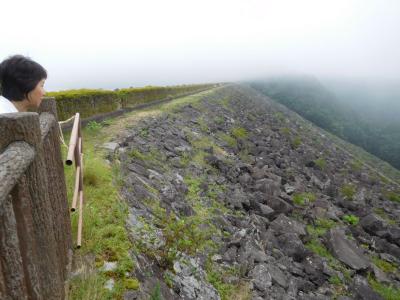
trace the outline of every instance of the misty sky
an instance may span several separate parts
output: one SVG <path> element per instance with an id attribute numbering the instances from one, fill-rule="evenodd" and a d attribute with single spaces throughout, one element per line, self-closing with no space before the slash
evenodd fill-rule
<path id="1" fill-rule="evenodd" d="M 112 0 L 26 1 L 8 0 L 1 3 L 0 34 L 0 60 L 17 53 L 27 55 L 42 64 L 48 71 L 47 90 L 78 88 L 104 88 L 109 89 L 133 86 L 160 85 L 242 80 L 273 73 L 305 73 L 317 76 L 374 78 L 384 80 L 389 79 L 400 80 L 400 0 L 336 0 L 332 1 L 282 0 L 271 1 L 265 0 L 204 0 L 200 1 L 182 0 L 155 1 L 151 0 Z"/>

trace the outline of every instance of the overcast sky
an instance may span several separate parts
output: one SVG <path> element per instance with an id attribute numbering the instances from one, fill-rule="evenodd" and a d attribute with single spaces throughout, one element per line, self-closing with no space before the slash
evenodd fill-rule
<path id="1" fill-rule="evenodd" d="M 17 53 L 27 55 L 41 64 L 48 70 L 47 90 L 78 88 L 104 88 L 109 89 L 133 86 L 162 85 L 239 80 L 256 77 L 269 73 L 305 73 L 318 76 L 356 77 L 400 80 L 400 1 L 396 0 L 309 0 L 275 0 L 200 0 L 140 0 L 111 0 L 28 1 L 9 0 L 1 2 L 0 35 L 0 60 Z"/>

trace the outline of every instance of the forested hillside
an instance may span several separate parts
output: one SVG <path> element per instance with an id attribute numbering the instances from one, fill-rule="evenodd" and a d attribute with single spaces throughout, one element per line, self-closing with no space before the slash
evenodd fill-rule
<path id="1" fill-rule="evenodd" d="M 322 128 L 358 146 L 388 162 L 396 168 L 400 168 L 400 121 L 394 117 L 396 109 L 400 114 L 400 108 L 396 104 L 396 95 L 387 95 L 382 89 L 373 95 L 371 90 L 368 95 L 367 86 L 365 92 L 361 93 L 361 86 L 352 89 L 338 84 L 331 84 L 331 90 L 325 87 L 314 77 L 277 77 L 264 80 L 251 82 L 250 85 L 273 99 L 285 105 Z M 389 101 L 378 102 L 379 97 L 386 98 L 391 97 Z"/>

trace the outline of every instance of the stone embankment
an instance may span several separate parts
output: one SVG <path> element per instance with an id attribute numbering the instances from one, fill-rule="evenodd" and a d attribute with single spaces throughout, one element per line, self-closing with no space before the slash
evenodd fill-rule
<path id="1" fill-rule="evenodd" d="M 115 159 L 120 162 L 123 181 L 122 193 L 130 207 L 128 225 L 132 242 L 132 255 L 135 261 L 135 275 L 141 282 L 140 290 L 127 292 L 124 299 L 147 299 L 151 296 L 169 299 L 383 299 L 379 291 L 399 292 L 400 274 L 398 268 L 400 261 L 400 205 L 397 201 L 399 187 L 388 182 L 340 149 L 317 128 L 287 109 L 245 86 L 229 85 L 205 93 L 199 101 L 178 106 L 158 117 L 150 117 L 131 128 L 127 128 L 123 138 L 116 139 Z"/>

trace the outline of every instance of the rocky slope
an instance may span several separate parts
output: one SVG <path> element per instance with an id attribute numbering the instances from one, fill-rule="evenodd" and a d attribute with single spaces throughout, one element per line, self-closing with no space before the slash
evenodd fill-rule
<path id="1" fill-rule="evenodd" d="M 135 261 L 135 275 L 141 282 L 140 290 L 125 293 L 125 299 L 228 299 L 379 299 L 399 296 L 400 274 L 398 267 L 400 260 L 400 216 L 399 187 L 383 178 L 329 140 L 321 131 L 294 113 L 248 87 L 237 85 L 229 85 L 203 93 L 194 103 L 179 106 L 157 117 L 147 118 L 139 125 L 127 129 L 122 136 L 114 141 L 118 143 L 116 159 L 120 162 L 123 181 L 122 194 L 130 206 L 128 225 L 132 243 L 132 255 Z"/>

